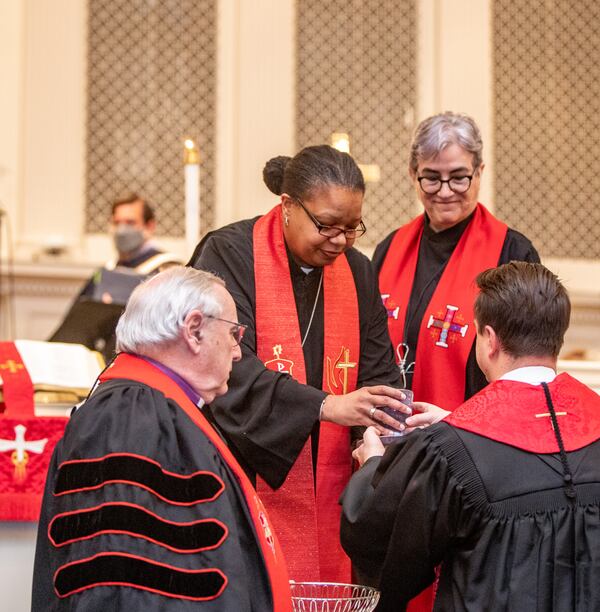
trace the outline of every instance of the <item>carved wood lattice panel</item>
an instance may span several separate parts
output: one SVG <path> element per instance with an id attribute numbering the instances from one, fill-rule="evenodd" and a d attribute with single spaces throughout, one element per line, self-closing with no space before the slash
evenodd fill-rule
<path id="1" fill-rule="evenodd" d="M 184 188 L 183 139 L 190 136 L 199 143 L 201 158 L 201 227 L 205 230 L 212 227 L 214 216 L 214 172 L 216 57 L 216 0 L 89 0 L 87 156 L 87 196 L 86 227 L 88 232 L 102 232 L 106 230 L 111 201 L 133 191 L 145 196 L 156 208 L 159 235 L 184 236 Z"/>

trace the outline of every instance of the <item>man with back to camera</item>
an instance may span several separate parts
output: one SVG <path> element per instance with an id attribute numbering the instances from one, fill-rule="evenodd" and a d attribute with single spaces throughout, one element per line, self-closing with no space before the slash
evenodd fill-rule
<path id="1" fill-rule="evenodd" d="M 54 452 L 48 474 L 39 527 L 34 571 L 32 610 L 104 611 L 109 610 L 191 610 L 257 612 L 290 612 L 291 600 L 285 562 L 263 506 L 237 461 L 198 409 L 227 391 L 232 362 L 241 359 L 240 342 L 245 327 L 237 322 L 236 307 L 222 280 L 209 273 L 174 266 L 136 287 L 117 326 L 117 349 L 121 351 L 84 404 L 76 410 Z"/>
<path id="2" fill-rule="evenodd" d="M 414 426 L 445 419 L 431 427 L 411 433 L 385 451 L 373 429 L 369 427 L 354 457 L 363 465 L 350 482 L 343 496 L 342 543 L 357 567 L 379 585 L 382 591 L 378 611 L 403 610 L 410 599 L 435 580 L 435 567 L 440 566 L 434 610 L 538 610 L 596 610 L 600 608 L 600 396 L 567 374 L 556 375 L 556 361 L 569 322 L 570 302 L 566 291 L 555 275 L 540 264 L 513 262 L 480 273 L 476 280 L 480 292 L 475 302 L 476 358 L 490 384 L 450 414 L 431 405 L 429 412 L 409 418 L 407 424 Z"/>

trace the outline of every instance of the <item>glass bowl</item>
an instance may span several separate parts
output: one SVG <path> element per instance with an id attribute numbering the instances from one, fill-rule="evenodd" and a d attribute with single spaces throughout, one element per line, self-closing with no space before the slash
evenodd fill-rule
<path id="1" fill-rule="evenodd" d="M 300 582 L 290 581 L 294 612 L 371 612 L 377 604 L 379 599 L 379 590 L 366 586 L 353 584 L 318 582 Z"/>

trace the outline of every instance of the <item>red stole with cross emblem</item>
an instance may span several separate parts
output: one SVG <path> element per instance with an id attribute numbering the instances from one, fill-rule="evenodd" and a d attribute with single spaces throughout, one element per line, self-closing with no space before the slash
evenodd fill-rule
<path id="1" fill-rule="evenodd" d="M 48 467 L 54 447 L 62 436 L 68 419 L 64 417 L 36 417 L 34 413 L 33 385 L 15 344 L 11 342 L 0 342 L 0 372 L 5 410 L 0 416 L 0 521 L 38 521 Z"/>
<path id="2" fill-rule="evenodd" d="M 497 266 L 506 235 L 507 226 L 495 218 L 483 205 L 479 203 L 469 224 L 463 233 L 444 270 L 428 306 L 419 331 L 412 388 L 416 400 L 434 403 L 448 410 L 454 409 L 464 401 L 465 385 L 465 368 L 476 334 L 473 322 L 473 304 L 478 291 L 474 281 L 479 272 Z M 400 228 L 393 238 L 379 275 L 379 285 L 382 296 L 389 295 L 384 302 L 389 313 L 388 324 L 394 348 L 403 342 L 406 314 L 416 270 L 420 243 L 424 226 L 424 215 L 420 215 L 410 223 Z"/>
<path id="3" fill-rule="evenodd" d="M 559 449 L 542 386 L 500 379 L 493 382 L 464 403 L 443 421 L 456 427 L 523 450 L 539 454 L 558 453 Z M 591 389 L 566 373 L 560 373 L 548 386 L 556 411 L 557 419 L 565 450 L 571 452 L 582 448 L 600 439 L 600 396 Z M 510 418 L 510 426 L 506 425 Z"/>
<path id="4" fill-rule="evenodd" d="M 343 551 L 339 541 L 340 507 L 337 501 L 351 474 L 350 429 L 332 423 L 322 422 L 320 427 L 315 494 L 311 440 L 307 441 L 282 486 L 276 492 L 260 479 L 257 487 L 272 519 L 286 557 L 291 578 L 298 581 L 327 581 L 348 582 L 350 578 L 350 561 Z M 256 325 L 257 355 L 269 369 L 288 373 L 300 382 L 306 384 L 305 365 L 298 317 L 283 233 L 281 204 L 255 223 L 253 238 L 255 280 L 256 286 Z M 360 346 L 358 302 L 353 275 L 345 255 L 340 255 L 333 264 L 323 267 L 324 315 L 324 351 L 323 390 L 333 394 L 342 394 L 356 389 Z"/>
<path id="5" fill-rule="evenodd" d="M 174 400 L 177 404 L 212 443 L 235 477 L 244 495 L 269 577 L 273 599 L 273 612 L 292 612 L 291 595 L 286 565 L 277 536 L 270 530 L 270 520 L 261 501 L 247 476 L 223 440 L 176 382 L 148 361 L 130 354 L 120 353 L 109 367 L 100 377 L 100 382 L 118 379 L 125 379 L 140 382 L 163 393 L 168 398 Z"/>

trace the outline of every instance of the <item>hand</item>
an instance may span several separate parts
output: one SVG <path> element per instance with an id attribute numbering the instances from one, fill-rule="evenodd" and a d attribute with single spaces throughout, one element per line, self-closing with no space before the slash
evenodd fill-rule
<path id="1" fill-rule="evenodd" d="M 382 434 L 389 433 L 389 429 L 400 431 L 404 430 L 404 425 L 385 413 L 380 407 L 388 407 L 407 414 L 411 414 L 411 409 L 402 403 L 404 396 L 401 390 L 383 385 L 364 387 L 348 394 L 327 396 L 324 403 L 321 417 L 321 421 L 328 421 L 347 426 L 373 426 Z"/>
<path id="2" fill-rule="evenodd" d="M 380 456 L 384 454 L 385 448 L 379 438 L 378 431 L 373 427 L 368 427 L 363 436 L 363 443 L 353 451 L 352 456 L 359 464 L 361 466 L 370 458 L 374 456 Z"/>
<path id="3" fill-rule="evenodd" d="M 407 433 L 417 428 L 423 428 L 443 420 L 443 419 L 451 413 L 431 403 L 414 401 L 412 405 L 413 407 L 413 415 L 407 418 L 406 421 Z"/>

